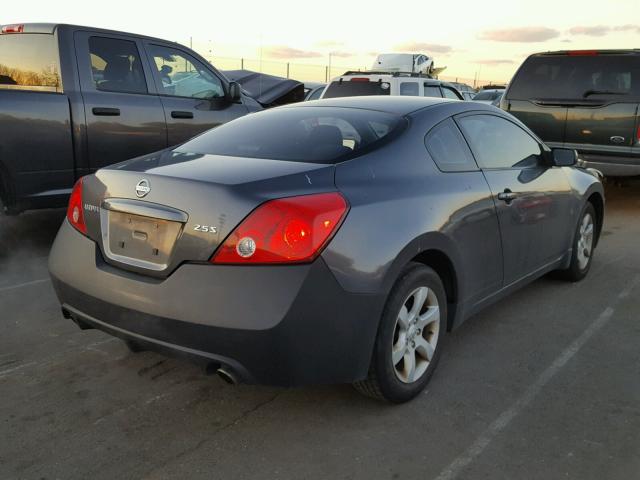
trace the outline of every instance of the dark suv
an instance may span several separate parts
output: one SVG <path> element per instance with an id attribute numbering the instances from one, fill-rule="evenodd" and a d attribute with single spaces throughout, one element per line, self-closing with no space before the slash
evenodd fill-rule
<path id="1" fill-rule="evenodd" d="M 513 114 L 528 126 L 550 146 L 576 149 L 585 165 L 596 168 L 606 175 L 613 176 L 640 175 L 640 136 L 638 116 L 638 107 L 640 103 L 640 50 L 590 50 L 586 51 L 563 51 L 534 54 L 527 58 L 514 77 L 500 103 L 501 108 Z"/>

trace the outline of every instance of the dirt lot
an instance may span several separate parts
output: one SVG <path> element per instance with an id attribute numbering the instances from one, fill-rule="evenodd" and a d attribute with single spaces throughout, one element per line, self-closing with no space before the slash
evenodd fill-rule
<path id="1" fill-rule="evenodd" d="M 427 391 L 413 402 L 392 407 L 360 397 L 349 385 L 293 389 L 228 385 L 191 364 L 152 353 L 130 354 L 122 342 L 97 331 L 81 331 L 62 316 L 45 268 L 48 250 L 64 211 L 41 211 L 0 221 L 0 479 L 162 479 L 166 478 L 211 479 L 253 478 L 472 479 L 628 479 L 640 476 L 640 252 L 640 183 L 608 187 L 607 221 L 590 276 L 579 284 L 569 284 L 545 277 L 464 324 L 449 336 L 442 361 Z"/>

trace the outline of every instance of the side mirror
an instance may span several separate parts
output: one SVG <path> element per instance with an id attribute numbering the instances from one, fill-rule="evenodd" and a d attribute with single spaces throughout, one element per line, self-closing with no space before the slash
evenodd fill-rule
<path id="1" fill-rule="evenodd" d="M 237 82 L 231 81 L 228 85 L 228 100 L 233 103 L 240 103 L 241 99 L 241 88 L 239 84 Z"/>
<path id="2" fill-rule="evenodd" d="M 551 156 L 553 164 L 560 167 L 567 166 L 572 166 L 576 165 L 578 160 L 578 156 L 577 151 L 573 149 L 561 148 L 554 148 L 551 152 Z"/>

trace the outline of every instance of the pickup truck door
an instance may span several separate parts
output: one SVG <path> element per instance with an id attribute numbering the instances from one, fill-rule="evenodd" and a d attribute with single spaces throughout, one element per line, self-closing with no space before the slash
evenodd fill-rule
<path id="1" fill-rule="evenodd" d="M 140 41 L 134 37 L 86 31 L 77 31 L 74 37 L 82 95 L 85 107 L 87 144 L 90 171 L 131 158 L 167 148 L 167 130 L 162 103 L 156 93 L 149 66 Z"/>
<path id="2" fill-rule="evenodd" d="M 168 144 L 171 146 L 179 144 L 202 132 L 247 114 L 248 110 L 244 104 L 230 102 L 226 96 L 227 83 L 213 67 L 186 50 L 173 45 L 164 45 L 158 42 L 146 41 L 145 46 L 156 87 L 161 99 L 168 129 Z"/>

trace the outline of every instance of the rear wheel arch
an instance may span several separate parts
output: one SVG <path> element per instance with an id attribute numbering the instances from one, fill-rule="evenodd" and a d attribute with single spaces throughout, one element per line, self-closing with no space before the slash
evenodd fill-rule
<path id="1" fill-rule="evenodd" d="M 447 254 L 438 249 L 428 249 L 423 251 L 410 260 L 414 263 L 419 263 L 431 268 L 438 274 L 444 286 L 447 299 L 448 308 L 447 323 L 447 330 L 451 330 L 456 313 L 456 308 L 458 301 L 459 295 L 458 276 L 452 260 Z"/>
<path id="2" fill-rule="evenodd" d="M 604 200 L 602 196 L 599 192 L 594 192 L 588 197 L 587 202 L 592 204 L 596 213 L 596 229 L 595 246 L 597 246 L 603 226 L 604 218 Z"/>
<path id="3" fill-rule="evenodd" d="M 11 178 L 8 170 L 0 159 L 0 201 L 5 214 L 17 213 L 15 210 L 15 194 L 12 187 Z"/>

